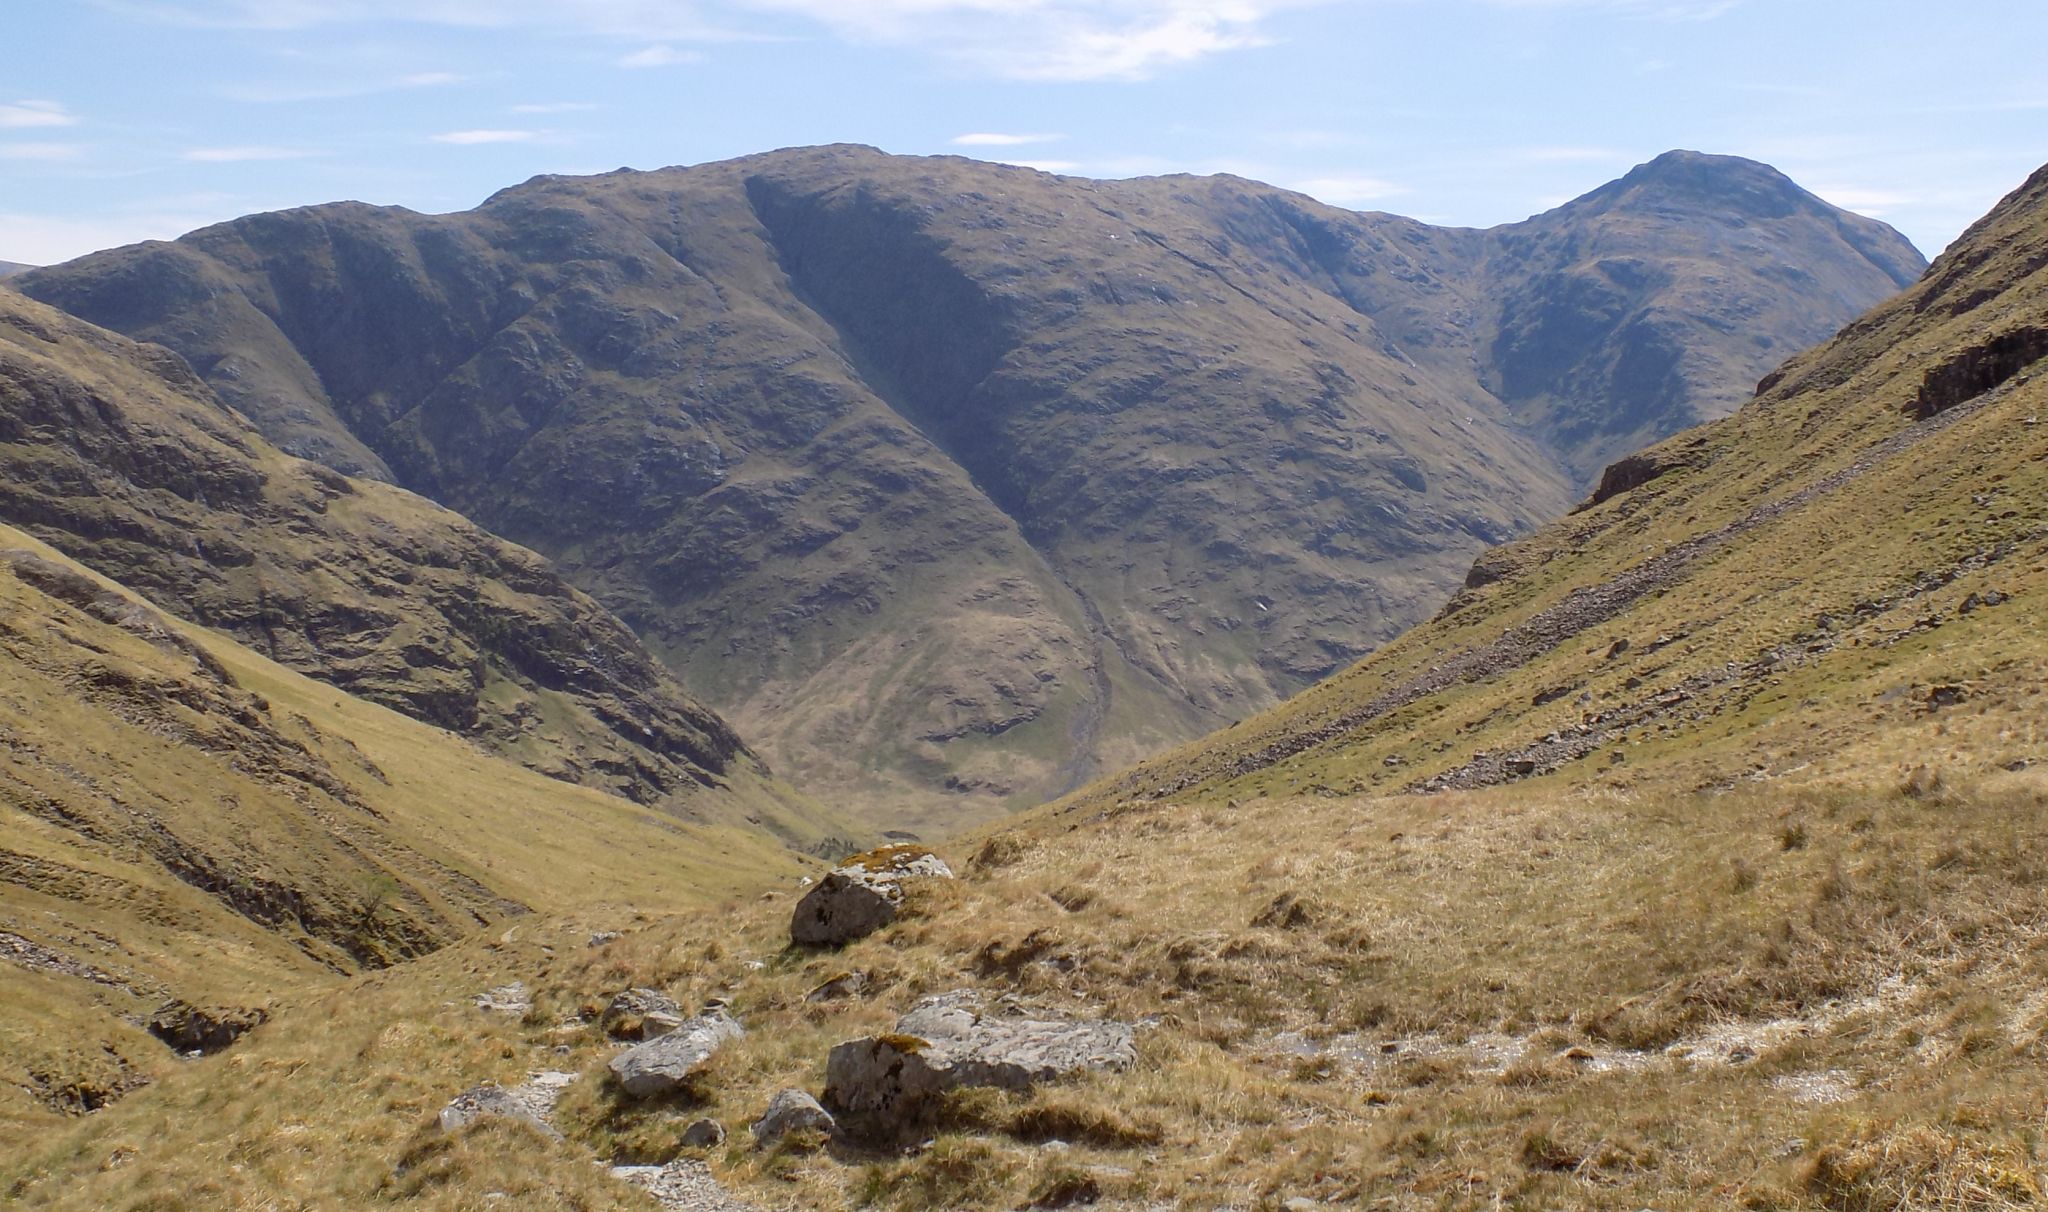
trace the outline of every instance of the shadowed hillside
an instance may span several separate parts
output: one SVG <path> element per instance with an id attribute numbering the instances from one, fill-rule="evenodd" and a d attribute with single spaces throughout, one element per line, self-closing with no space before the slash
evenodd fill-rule
<path id="1" fill-rule="evenodd" d="M 472 738 L 484 747 L 550 774 L 705 820 L 762 816 L 760 803 L 741 804 L 724 790 L 737 777 L 762 782 L 759 764 L 721 719 L 689 699 L 622 624 L 565 582 L 540 559 L 409 493 L 283 455 L 217 401 L 176 356 L 105 332 L 0 289 L 0 516 L 202 625 L 224 630 L 272 658 L 347 691 Z M 788 841 L 807 846 L 844 831 L 790 797 L 762 819 Z"/>
<path id="2" fill-rule="evenodd" d="M 173 348 L 282 448 L 349 472 L 392 478 L 545 555 L 619 614 L 797 782 L 913 824 L 947 824 L 1065 791 L 1108 768 L 1250 713 L 1346 665 L 1430 612 L 1477 552 L 1558 514 L 1608 456 L 1725 409 L 1781 359 L 1912 279 L 1918 254 L 1885 226 L 1835 211 L 1760 164 L 1676 152 L 1556 212 L 1491 232 L 1440 230 L 1394 216 L 1355 214 L 1235 177 L 1089 182 L 959 159 L 909 159 L 835 146 L 690 168 L 529 181 L 464 214 L 434 217 L 349 203 L 266 215 L 25 275 L 23 289 L 96 322 Z"/>

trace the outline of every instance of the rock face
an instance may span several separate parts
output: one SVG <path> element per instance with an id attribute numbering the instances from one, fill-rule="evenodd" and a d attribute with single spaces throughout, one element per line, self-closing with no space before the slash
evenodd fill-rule
<path id="1" fill-rule="evenodd" d="M 750 1127 L 758 1148 L 771 1148 L 793 1132 L 809 1130 L 831 1135 L 837 1131 L 836 1121 L 815 1098 L 801 1090 L 785 1089 L 775 1095 L 762 1115 Z"/>
<path id="2" fill-rule="evenodd" d="M 645 1098 L 669 1093 L 685 1088 L 726 1042 L 744 1037 L 744 1028 L 721 1008 L 713 1008 L 680 1024 L 676 1029 L 614 1057 L 607 1067 L 628 1095 Z"/>
<path id="3" fill-rule="evenodd" d="M 601 1015 L 600 1028 L 608 1037 L 650 1041 L 684 1026 L 686 1020 L 677 1003 L 671 998 L 657 990 L 633 987 L 614 996 Z"/>
<path id="4" fill-rule="evenodd" d="M 150 1033 L 177 1052 L 211 1055 L 232 1046 L 246 1033 L 267 1020 L 267 1013 L 262 1008 L 201 1008 L 182 1001 L 173 1001 L 157 1009 L 150 1017 L 146 1025 Z"/>
<path id="5" fill-rule="evenodd" d="M 917 878 L 953 878 L 950 868 L 932 852 L 918 845 L 889 846 L 849 859 L 810 889 L 794 909 L 790 931 L 792 942 L 800 946 L 840 946 L 877 931 L 894 920 L 904 897 L 904 881 Z"/>
<path id="6" fill-rule="evenodd" d="M 394 480 L 544 553 L 630 623 L 797 783 L 914 828 L 994 815 L 1255 711 L 1350 663 L 1434 609 L 1482 547 L 1527 531 L 1572 504 L 1611 453 L 1733 408 L 1772 366 L 1913 279 L 1922 261 L 1890 228 L 1831 208 L 1762 164 L 1677 152 L 1536 220 L 1478 233 L 1347 211 L 1236 177 L 1085 181 L 954 158 L 914 159 L 831 146 L 658 172 L 538 178 L 455 216 L 341 204 L 263 215 L 22 275 L 20 289 L 124 333 L 169 345 L 280 447 L 344 471 Z"/>
<path id="7" fill-rule="evenodd" d="M 885 1128 L 913 1123 L 931 1097 L 956 1087 L 995 1087 L 1023 1092 L 1045 1082 L 1085 1071 L 1127 1069 L 1136 1059 L 1133 1028 L 1114 1022 L 1058 1021 L 982 1016 L 969 995 L 950 995 L 928 1000 L 900 1019 L 895 1033 L 841 1043 L 829 1053 L 824 1103 L 841 1114 L 868 1117 L 868 1122 Z"/>

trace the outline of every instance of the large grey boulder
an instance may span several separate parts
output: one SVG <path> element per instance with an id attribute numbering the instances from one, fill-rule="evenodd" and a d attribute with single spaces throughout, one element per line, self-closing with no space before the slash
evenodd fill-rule
<path id="1" fill-rule="evenodd" d="M 667 1034 L 682 1026 L 686 1020 L 678 1004 L 671 998 L 657 990 L 646 988 L 630 988 L 613 997 L 600 1017 L 600 1028 L 608 1037 L 626 1039 L 651 1040 Z"/>
<path id="2" fill-rule="evenodd" d="M 791 941 L 800 946 L 839 946 L 877 931 L 894 920 L 904 898 L 904 881 L 919 878 L 953 878 L 950 868 L 930 850 L 918 845 L 893 845 L 850 858 L 825 877 L 800 900 L 793 913 L 790 931 Z"/>
<path id="3" fill-rule="evenodd" d="M 896 1032 L 842 1043 L 829 1053 L 824 1104 L 838 1113 L 872 1117 L 885 1124 L 908 1124 L 931 1097 L 958 1087 L 995 1087 L 1024 1092 L 1039 1084 L 1089 1070 L 1122 1070 L 1135 1063 L 1134 1031 L 1130 1025 L 1116 1022 L 1038 1019 L 984 1016 L 971 996 L 957 994 L 927 1000 L 899 1019 Z"/>
<path id="4" fill-rule="evenodd" d="M 836 1121 L 817 1100 L 803 1090 L 785 1089 L 775 1095 L 762 1115 L 750 1126 L 758 1148 L 771 1148 L 792 1132 L 804 1130 L 814 1130 L 830 1136 L 837 1131 Z"/>
<path id="5" fill-rule="evenodd" d="M 720 1007 L 714 1007 L 684 1022 L 666 1034 L 621 1053 L 609 1062 L 608 1068 L 626 1092 L 635 1097 L 649 1097 L 684 1088 L 726 1042 L 744 1037 L 744 1029 Z"/>
<path id="6" fill-rule="evenodd" d="M 923 846 L 885 846 L 848 859 L 805 894 L 788 922 L 788 940 L 799 946 L 845 946 L 890 924 L 903 902 L 903 881 L 918 878 L 952 878 L 952 868 Z"/>

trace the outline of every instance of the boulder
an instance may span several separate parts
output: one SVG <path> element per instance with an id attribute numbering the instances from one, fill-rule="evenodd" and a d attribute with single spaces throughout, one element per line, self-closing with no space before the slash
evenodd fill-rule
<path id="1" fill-rule="evenodd" d="M 744 1037 L 744 1029 L 720 1007 L 712 1007 L 660 1037 L 627 1050 L 611 1060 L 608 1068 L 626 1092 L 635 1097 L 648 1097 L 672 1092 L 685 1087 L 727 1041 Z"/>
<path id="2" fill-rule="evenodd" d="M 796 906 L 790 928 L 791 940 L 799 946 L 840 946 L 879 930 L 894 920 L 904 897 L 904 881 L 917 878 L 953 878 L 950 868 L 930 850 L 920 845 L 891 845 L 850 858 L 809 890 Z"/>
<path id="3" fill-rule="evenodd" d="M 600 1016 L 600 1028 L 608 1036 L 622 1039 L 651 1040 L 667 1034 L 682 1026 L 686 1020 L 678 1004 L 665 994 L 651 988 L 632 988 L 615 995 Z"/>
<path id="4" fill-rule="evenodd" d="M 705 1149 L 718 1147 L 725 1142 L 727 1134 L 723 1126 L 715 1120 L 707 1119 L 699 1119 L 690 1124 L 682 1134 L 680 1142 L 684 1147 Z"/>
<path id="5" fill-rule="evenodd" d="M 900 1019 L 893 1033 L 841 1043 L 829 1053 L 824 1104 L 838 1113 L 868 1116 L 889 1125 L 909 1125 L 932 1096 L 958 1087 L 997 1087 L 1025 1093 L 1038 1084 L 1085 1071 L 1126 1069 L 1135 1061 L 1134 1029 L 1128 1024 L 1099 1021 L 985 1017 L 972 995 L 955 994 L 926 1000 Z"/>
<path id="6" fill-rule="evenodd" d="M 795 1089 L 784 1089 L 775 1095 L 762 1115 L 750 1126 L 758 1148 L 771 1148 L 792 1132 L 810 1130 L 830 1136 L 837 1132 L 837 1123 L 819 1102 L 806 1092 Z"/>

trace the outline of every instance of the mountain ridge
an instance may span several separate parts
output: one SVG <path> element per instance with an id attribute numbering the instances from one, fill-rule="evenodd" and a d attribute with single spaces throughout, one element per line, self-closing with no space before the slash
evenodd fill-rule
<path id="1" fill-rule="evenodd" d="M 956 158 L 905 159 L 841 145 L 656 172 L 536 178 L 459 215 L 425 216 L 351 203 L 264 215 L 26 275 L 23 289 L 75 313 L 173 348 L 285 450 L 400 482 L 545 555 L 615 611 L 797 782 L 923 829 L 1027 804 L 1300 690 L 1426 616 L 1477 552 L 1563 511 L 1611 452 L 1726 407 L 1787 353 L 1890 292 L 1917 255 L 1893 232 L 1887 269 L 1841 236 L 1890 230 L 1813 206 L 1753 219 L 1608 200 L 1484 232 L 1438 230 L 1227 177 L 1091 182 Z M 1657 173 L 1734 171 L 1712 158 L 1677 158 Z"/>

